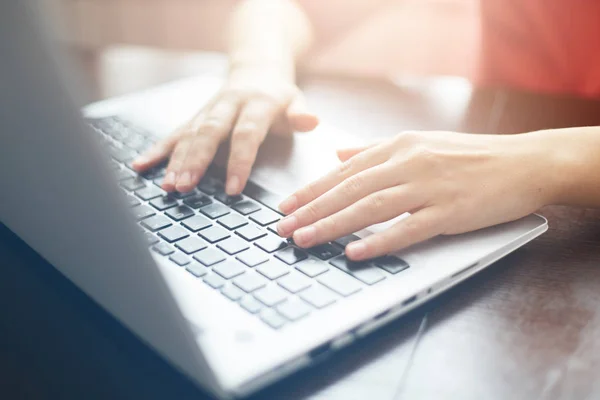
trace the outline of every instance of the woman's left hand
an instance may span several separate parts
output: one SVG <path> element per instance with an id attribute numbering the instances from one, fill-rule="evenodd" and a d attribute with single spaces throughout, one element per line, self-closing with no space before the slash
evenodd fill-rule
<path id="1" fill-rule="evenodd" d="M 517 219 L 533 212 L 551 201 L 553 193 L 551 149 L 541 138 L 544 134 L 534 133 L 515 135 L 482 135 L 447 132 L 406 132 L 377 145 L 362 149 L 343 150 L 337 154 L 343 164 L 328 174 L 298 191 L 281 203 L 280 210 L 289 215 L 277 224 L 281 236 L 292 237 L 300 247 L 311 247 L 355 232 L 374 224 L 388 221 L 406 212 L 412 213 L 386 230 L 349 244 L 346 248 L 346 255 L 353 260 L 360 260 L 384 255 L 441 234 L 457 234 Z"/>

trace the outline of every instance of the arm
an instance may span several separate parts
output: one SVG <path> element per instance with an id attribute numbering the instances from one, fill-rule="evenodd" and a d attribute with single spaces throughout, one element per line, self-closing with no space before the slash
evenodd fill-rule
<path id="1" fill-rule="evenodd" d="M 163 185 L 164 190 L 186 192 L 194 188 L 212 161 L 221 142 L 231 137 L 231 146 L 227 169 L 226 192 L 231 195 L 239 194 L 246 184 L 259 147 L 270 129 L 288 134 L 294 131 L 311 131 L 318 123 L 316 116 L 307 111 L 302 94 L 295 84 L 295 65 L 301 55 L 310 46 L 312 34 L 311 26 L 301 8 L 292 0 L 243 0 L 234 11 L 229 25 L 231 73 L 223 89 L 187 123 L 136 160 L 134 166 L 139 172 L 149 168 L 170 157 Z"/>
<path id="2" fill-rule="evenodd" d="M 385 230 L 348 245 L 345 252 L 351 259 L 360 260 L 375 257 L 404 248 L 437 235 L 462 233 L 518 219 L 551 204 L 600 207 L 600 126 L 534 132 L 516 135 L 478 135 L 449 132 L 406 132 L 380 144 L 365 149 L 348 149 L 339 152 L 340 167 L 292 195 L 280 205 L 281 210 L 289 215 L 277 224 L 281 235 L 294 238 L 295 243 L 302 247 L 310 247 L 360 230 L 374 224 L 388 221 L 409 211 L 411 215 L 395 223 Z"/>

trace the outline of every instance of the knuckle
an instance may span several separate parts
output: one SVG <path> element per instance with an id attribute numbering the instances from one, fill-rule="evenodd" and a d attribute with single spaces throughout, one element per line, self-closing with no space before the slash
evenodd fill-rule
<path id="1" fill-rule="evenodd" d="M 306 205 L 305 204 L 303 213 L 307 221 L 308 220 L 313 221 L 317 219 L 318 219 L 319 215 L 318 208 L 312 203 L 310 203 Z"/>
<path id="2" fill-rule="evenodd" d="M 386 195 L 380 192 L 377 192 L 367 197 L 367 207 L 370 209 L 378 210 L 380 208 L 386 205 L 387 201 L 387 199 Z"/>
<path id="3" fill-rule="evenodd" d="M 347 196 L 351 196 L 358 192 L 360 192 L 363 187 L 364 183 L 364 179 L 359 175 L 353 175 L 344 180 L 342 187 L 343 192 Z"/>
<path id="4" fill-rule="evenodd" d="M 355 159 L 354 158 L 350 158 L 342 163 L 338 166 L 338 174 L 341 176 L 346 176 L 352 172 L 354 168 L 355 163 Z"/>
<path id="5" fill-rule="evenodd" d="M 419 136 L 418 132 L 414 131 L 404 131 L 399 133 L 395 136 L 395 140 L 400 143 L 404 145 L 413 145 L 419 142 Z"/>
<path id="6" fill-rule="evenodd" d="M 240 141 L 254 143 L 257 139 L 257 135 L 258 127 L 256 123 L 252 122 L 246 122 L 237 125 L 235 129 L 233 135 L 236 141 Z"/>

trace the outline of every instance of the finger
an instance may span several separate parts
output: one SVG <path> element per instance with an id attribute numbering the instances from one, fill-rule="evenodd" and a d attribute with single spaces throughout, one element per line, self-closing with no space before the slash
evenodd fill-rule
<path id="1" fill-rule="evenodd" d="M 287 237 L 291 235 L 295 230 L 314 223 L 339 211 L 349 206 L 371 194 L 391 187 L 400 183 L 394 168 L 384 163 L 351 176 L 329 191 L 296 211 L 279 222 L 277 227 L 280 235 Z"/>
<path id="2" fill-rule="evenodd" d="M 302 132 L 306 132 L 314 130 L 317 127 L 319 120 L 317 116 L 308 109 L 304 95 L 299 91 L 287 108 L 286 115 L 292 130 Z"/>
<path id="3" fill-rule="evenodd" d="M 361 240 L 349 244 L 345 250 L 347 256 L 351 259 L 357 261 L 382 256 L 389 253 L 400 250 L 443 233 L 441 220 L 441 216 L 437 209 L 433 207 L 429 207 L 421 210 L 400 221 L 388 229 L 378 233 L 369 236 Z"/>
<path id="4" fill-rule="evenodd" d="M 278 104 L 274 102 L 266 100 L 252 100 L 245 105 L 241 111 L 231 136 L 231 146 L 227 169 L 226 190 L 227 194 L 234 195 L 241 193 L 248 179 L 260 145 L 264 140 L 270 127 L 280 108 Z"/>
<path id="5" fill-rule="evenodd" d="M 345 162 L 318 180 L 313 182 L 299 190 L 283 201 L 279 206 L 280 210 L 284 213 L 288 214 L 305 205 L 314 200 L 349 177 L 369 168 L 373 167 L 386 161 L 388 156 L 381 146 L 376 146 L 359 154 Z"/>
<path id="6" fill-rule="evenodd" d="M 203 175 L 212 160 L 220 142 L 226 138 L 236 117 L 241 101 L 235 98 L 224 99 L 214 103 L 209 110 L 205 110 L 190 122 L 172 154 L 163 183 L 163 188 L 168 191 L 177 190 L 183 192 L 190 191 L 198 182 Z M 205 150 L 198 149 L 202 146 L 206 146 Z"/>
<path id="7" fill-rule="evenodd" d="M 293 237 L 295 243 L 302 247 L 311 247 L 321 243 L 324 243 L 355 232 L 374 224 L 388 221 L 402 214 L 419 208 L 424 203 L 422 198 L 415 190 L 410 190 L 407 185 L 401 185 L 374 193 L 364 198 L 352 205 L 332 215 L 318 221 L 313 224 L 300 229 L 294 232 Z"/>
<path id="8" fill-rule="evenodd" d="M 133 161 L 132 166 L 136 171 L 141 172 L 156 165 L 169 156 L 178 140 L 182 136 L 182 131 L 177 131 L 168 137 L 158 142 L 147 151 L 138 157 Z"/>
<path id="9" fill-rule="evenodd" d="M 175 145 L 168 164 L 165 176 L 162 183 L 162 188 L 168 192 L 175 191 L 177 182 L 181 178 L 179 176 L 183 163 L 193 139 L 193 134 L 189 133 L 183 136 Z"/>
<path id="10" fill-rule="evenodd" d="M 175 184 L 175 188 L 178 192 L 185 193 L 193 190 L 206 171 L 213 160 L 220 144 L 223 139 L 213 136 L 196 134 L 189 145 L 178 179 Z"/>

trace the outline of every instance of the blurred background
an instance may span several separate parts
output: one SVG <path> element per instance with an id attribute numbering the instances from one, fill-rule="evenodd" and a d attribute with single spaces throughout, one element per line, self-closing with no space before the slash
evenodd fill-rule
<path id="1" fill-rule="evenodd" d="M 169 80 L 197 74 L 224 62 L 221 52 L 226 50 L 225 29 L 231 10 L 238 0 L 46 0 L 57 13 L 61 27 L 61 38 L 83 67 L 93 83 L 92 100 L 116 95 L 154 85 Z M 400 75 L 445 75 L 472 78 L 477 57 L 479 20 L 478 0 L 299 0 L 310 15 L 321 35 L 307 58 L 305 67 L 308 71 L 322 74 L 359 77 L 394 77 Z M 126 69 L 135 70 L 134 74 L 122 72 Z"/>

